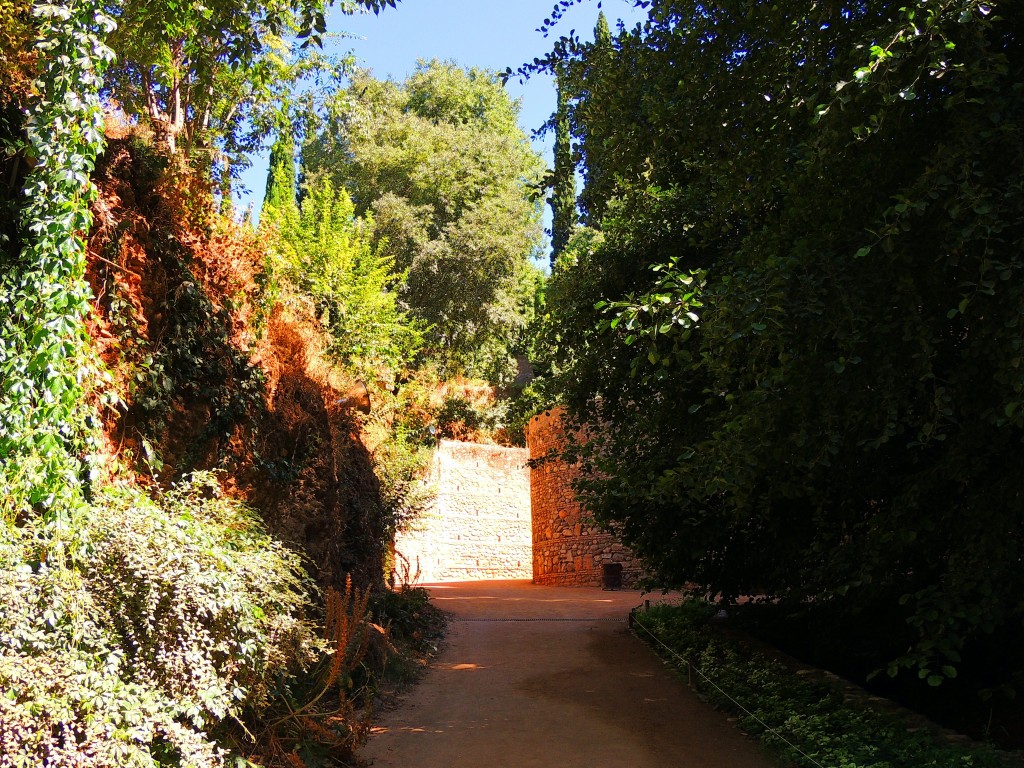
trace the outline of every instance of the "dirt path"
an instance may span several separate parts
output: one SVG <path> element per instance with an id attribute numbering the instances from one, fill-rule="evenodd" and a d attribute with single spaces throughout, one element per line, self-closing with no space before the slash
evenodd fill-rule
<path id="1" fill-rule="evenodd" d="M 642 601 L 639 592 L 533 586 L 527 581 L 447 584 L 430 586 L 436 604 L 454 615 L 445 651 L 427 674 L 394 711 L 384 715 L 363 753 L 378 768 L 530 768 L 536 766 L 571 768 L 769 768 L 774 764 L 720 713 L 705 705 L 642 643 L 628 633 L 625 620 L 629 608 Z"/>

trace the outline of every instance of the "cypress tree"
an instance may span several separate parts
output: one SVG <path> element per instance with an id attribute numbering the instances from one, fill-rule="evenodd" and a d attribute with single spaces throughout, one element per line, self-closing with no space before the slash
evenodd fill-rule
<path id="1" fill-rule="evenodd" d="M 558 75 L 556 79 L 557 95 L 557 104 L 555 116 L 555 124 L 554 167 L 552 179 L 552 193 L 549 201 L 552 211 L 552 243 L 551 264 L 554 265 L 559 255 L 563 251 L 578 220 L 576 210 L 575 165 L 572 155 L 567 89 L 564 77 Z"/>
<path id="2" fill-rule="evenodd" d="M 295 142 L 291 124 L 284 123 L 271 150 L 264 204 L 279 210 L 296 204 Z"/>
<path id="3" fill-rule="evenodd" d="M 611 50 L 612 39 L 607 19 L 603 11 L 600 11 L 598 17 L 595 27 L 595 47 L 599 50 Z"/>
<path id="4" fill-rule="evenodd" d="M 604 170 L 599 165 L 600 149 L 604 138 L 589 124 L 581 133 L 582 153 L 586 167 L 584 187 L 579 199 L 583 222 L 588 226 L 600 228 L 600 221 L 608 190 Z M 584 86 L 583 102 L 587 100 L 586 91 L 599 81 L 604 68 L 608 66 L 614 55 L 612 37 L 606 16 L 600 11 L 594 30 L 594 40 L 587 64 L 588 72 L 585 76 L 591 83 Z"/>

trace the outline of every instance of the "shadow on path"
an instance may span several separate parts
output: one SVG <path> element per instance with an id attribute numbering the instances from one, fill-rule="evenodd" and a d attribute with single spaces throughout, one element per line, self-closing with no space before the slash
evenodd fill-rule
<path id="1" fill-rule="evenodd" d="M 453 615 L 446 648 L 423 680 L 377 725 L 362 755 L 379 768 L 523 768 L 546 766 L 569 768 L 771 768 L 772 763 L 755 742 L 741 734 L 724 715 L 705 705 L 640 641 L 627 632 L 627 611 L 644 600 L 639 592 L 536 586 L 524 581 L 428 584 L 435 603 Z"/>

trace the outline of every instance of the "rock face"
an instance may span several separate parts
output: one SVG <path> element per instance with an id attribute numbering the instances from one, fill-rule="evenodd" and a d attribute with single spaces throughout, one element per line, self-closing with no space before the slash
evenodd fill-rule
<path id="1" fill-rule="evenodd" d="M 414 525 L 412 530 L 398 534 L 395 541 L 396 563 L 400 576 L 407 567 L 409 579 L 427 583 L 435 582 L 504 579 L 529 579 L 532 575 L 529 453 L 527 449 L 441 440 L 430 476 L 437 490 L 436 502 Z"/>
<path id="2" fill-rule="evenodd" d="M 561 407 L 534 416 L 527 428 L 527 439 L 532 466 L 530 483 L 531 491 L 533 550 L 533 580 L 535 584 L 570 586 L 594 586 L 602 584 L 603 566 L 615 563 L 622 564 L 622 586 L 631 587 L 641 575 L 642 570 L 634 555 L 611 534 L 601 529 L 589 517 L 576 500 L 572 485 L 579 472 L 578 468 L 563 461 L 558 455 L 566 442 Z"/>

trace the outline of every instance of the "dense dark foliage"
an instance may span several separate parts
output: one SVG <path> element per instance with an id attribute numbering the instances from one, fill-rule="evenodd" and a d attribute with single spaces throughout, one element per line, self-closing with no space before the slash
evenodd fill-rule
<path id="1" fill-rule="evenodd" d="M 687 674 L 693 686 L 717 706 L 732 713 L 744 731 L 754 736 L 780 757 L 782 765 L 816 768 L 823 766 L 847 766 L 859 768 L 899 768 L 911 766 L 1008 768 L 1021 765 L 1015 756 L 993 750 L 990 745 L 971 744 L 943 737 L 931 722 L 884 704 L 829 673 L 794 669 L 789 660 L 762 652 L 715 619 L 715 609 L 696 599 L 679 605 L 657 605 L 646 611 L 634 610 L 631 624 L 636 635 L 649 643 L 681 672 Z"/>
<path id="2" fill-rule="evenodd" d="M 555 273 L 549 293 L 562 393 L 578 419 L 603 426 L 581 454 L 592 470 L 581 494 L 600 520 L 615 524 L 665 583 L 694 583 L 727 597 L 758 591 L 782 601 L 828 603 L 848 622 L 877 616 L 877 631 L 906 634 L 906 645 L 878 662 L 893 675 L 905 667 L 933 686 L 955 675 L 961 658 L 983 637 L 1019 625 L 1024 616 L 1022 555 L 1024 450 L 1024 275 L 1022 271 L 1024 80 L 1020 6 L 1009 2 L 824 3 L 804 8 L 734 2 L 709 5 L 661 0 L 649 4 L 649 20 L 606 44 L 562 40 L 548 65 L 565 73 L 576 99 L 570 111 L 587 185 L 581 199 L 585 222 L 603 234 L 580 233 Z M 997 687 L 1021 682 L 1004 658 Z"/>
<path id="3" fill-rule="evenodd" d="M 554 138 L 554 167 L 550 175 L 550 196 L 548 201 L 552 214 L 551 239 L 552 243 L 551 262 L 553 266 L 565 248 L 577 222 L 575 163 L 572 156 L 571 136 L 568 115 L 569 98 L 565 87 L 559 84 L 557 88 L 557 107 L 553 118 Z"/>

